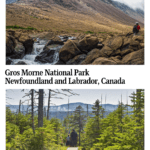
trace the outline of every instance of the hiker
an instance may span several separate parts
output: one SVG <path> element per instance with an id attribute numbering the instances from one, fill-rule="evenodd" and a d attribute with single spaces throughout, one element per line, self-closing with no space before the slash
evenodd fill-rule
<path id="1" fill-rule="evenodd" d="M 71 147 L 76 147 L 77 145 L 78 136 L 74 129 L 72 129 L 71 136 L 70 135 L 71 143 Z"/>
<path id="2" fill-rule="evenodd" d="M 134 27 L 133 26 L 133 31 L 134 35 L 137 35 L 138 31 L 139 33 L 140 27 L 138 22 L 137 21 Z"/>
<path id="3" fill-rule="evenodd" d="M 68 137 L 66 139 L 66 146 L 70 146 L 70 135 L 68 133 Z"/>

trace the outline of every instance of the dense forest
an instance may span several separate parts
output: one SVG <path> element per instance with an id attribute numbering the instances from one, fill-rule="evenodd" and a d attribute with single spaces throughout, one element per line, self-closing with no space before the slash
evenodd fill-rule
<path id="1" fill-rule="evenodd" d="M 67 137 L 73 128 L 74 128 L 78 135 L 78 146 L 80 150 L 144 150 L 144 90 L 140 89 L 135 92 L 131 96 L 132 105 L 131 106 L 133 111 L 128 111 L 128 104 L 124 104 L 120 101 L 117 109 L 110 113 L 105 117 L 104 116 L 105 109 L 102 106 L 100 100 L 96 100 L 94 104 L 92 114 L 92 118 L 87 111 L 86 113 L 80 105 L 79 105 L 73 113 L 64 118 L 64 120 L 62 121 L 56 118 L 49 119 L 49 116 L 44 115 L 43 107 L 42 103 L 43 99 L 43 90 L 39 90 L 38 114 L 34 114 L 34 109 L 31 107 L 31 110 L 26 114 L 21 113 L 21 111 L 14 113 L 8 108 L 6 108 L 6 150 L 65 150 L 68 148 L 65 146 Z M 34 97 L 33 99 L 34 90 L 31 90 L 29 94 L 31 95 L 31 106 L 35 105 L 34 104 Z M 49 105 L 50 103 L 50 94 L 49 96 Z M 48 112 L 50 108 L 49 106 Z"/>

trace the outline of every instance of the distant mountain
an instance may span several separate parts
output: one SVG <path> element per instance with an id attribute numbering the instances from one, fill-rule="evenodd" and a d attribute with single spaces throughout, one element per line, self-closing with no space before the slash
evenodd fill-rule
<path id="1" fill-rule="evenodd" d="M 63 120 L 63 118 L 67 116 L 68 112 L 68 104 L 62 104 L 64 105 L 54 106 L 50 106 L 50 118 L 55 117 L 60 119 Z M 69 114 L 72 114 L 79 105 L 84 109 L 85 113 L 87 113 L 87 104 L 88 106 L 88 111 L 90 116 L 91 116 L 90 113 L 92 113 L 92 109 L 93 105 L 89 104 L 82 103 L 78 102 L 79 103 L 70 103 L 69 106 Z M 118 105 L 106 104 L 102 104 L 102 107 L 105 108 L 106 113 L 104 114 L 105 116 L 109 114 L 111 112 L 118 108 Z M 6 105 L 6 107 L 8 107 L 12 110 L 10 111 L 17 112 L 19 108 L 19 105 Z M 27 105 L 23 105 L 22 107 L 21 105 L 21 111 L 25 112 L 24 113 L 24 115 L 27 111 L 28 106 Z M 128 110 L 131 111 L 132 111 L 132 108 L 128 106 Z M 47 109 L 47 106 L 44 107 Z"/>
<path id="2" fill-rule="evenodd" d="M 15 2 L 19 0 L 6 0 L 6 4 L 16 3 Z"/>
<path id="3" fill-rule="evenodd" d="M 119 9 L 131 17 L 135 19 L 140 21 L 140 22 L 144 23 L 144 11 L 140 9 L 139 8 L 135 10 L 130 7 L 127 5 L 123 3 L 111 0 L 101 0 L 104 2 L 108 4 L 110 4 Z"/>

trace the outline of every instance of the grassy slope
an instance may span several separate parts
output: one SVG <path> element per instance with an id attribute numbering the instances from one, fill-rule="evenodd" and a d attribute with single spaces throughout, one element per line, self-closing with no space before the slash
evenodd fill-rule
<path id="1" fill-rule="evenodd" d="M 21 27 L 28 28 L 29 26 L 34 28 L 38 30 L 39 31 L 49 31 L 61 33 L 77 33 L 90 31 L 96 33 L 106 32 L 108 33 L 112 32 L 113 33 L 122 33 L 131 32 L 132 30 L 132 22 L 134 22 L 134 20 L 127 16 L 123 13 L 118 10 L 117 10 L 111 6 L 106 7 L 108 6 L 105 4 L 99 6 L 103 7 L 99 10 L 99 7 L 95 6 L 95 11 L 92 7 L 97 3 L 93 4 L 91 3 L 89 8 L 86 4 L 85 6 L 84 0 L 80 2 L 80 9 L 78 6 L 76 10 L 73 10 L 76 8 L 71 7 L 67 8 L 63 6 L 56 4 L 52 4 L 50 5 L 46 3 L 36 3 L 33 5 L 26 4 L 24 3 L 7 5 L 6 8 L 6 26 L 12 26 L 17 25 Z"/>

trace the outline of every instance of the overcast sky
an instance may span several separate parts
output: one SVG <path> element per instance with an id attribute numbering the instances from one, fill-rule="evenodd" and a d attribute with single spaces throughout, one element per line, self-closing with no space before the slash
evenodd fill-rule
<path id="1" fill-rule="evenodd" d="M 79 96 L 71 96 L 69 99 L 70 103 L 77 102 L 82 102 L 88 104 L 93 104 L 98 98 L 100 101 L 102 95 L 103 104 L 105 104 L 105 95 L 106 97 L 106 103 L 111 104 L 118 104 L 118 101 L 121 101 L 121 93 L 122 95 L 122 100 L 125 105 L 128 97 L 128 103 L 131 104 L 131 102 L 129 96 L 131 96 L 131 92 L 132 93 L 136 90 L 134 89 L 130 89 L 126 90 L 122 89 L 118 90 L 93 90 L 87 89 L 89 90 L 79 89 L 74 89 L 73 92 L 79 94 Z M 25 92 L 21 92 L 21 90 L 17 90 L 13 89 L 14 90 L 7 90 L 6 95 L 6 102 L 7 106 L 9 102 L 10 104 L 14 105 L 18 105 L 19 104 L 19 100 L 23 100 L 22 101 L 29 99 L 28 97 L 24 98 L 21 98 L 30 90 L 25 90 Z M 68 97 L 60 95 L 56 96 L 58 97 L 62 96 L 64 98 L 62 99 L 57 99 L 53 98 L 51 102 L 56 105 L 67 104 L 68 102 Z M 44 105 L 48 106 L 47 105 L 48 95 L 48 90 L 44 90 L 46 95 L 45 96 L 44 101 Z M 27 104 L 26 102 L 24 105 Z"/>
<path id="2" fill-rule="evenodd" d="M 144 0 L 113 0 L 116 1 L 123 3 L 124 3 L 135 9 L 135 8 L 139 8 L 143 10 L 144 10 Z"/>

